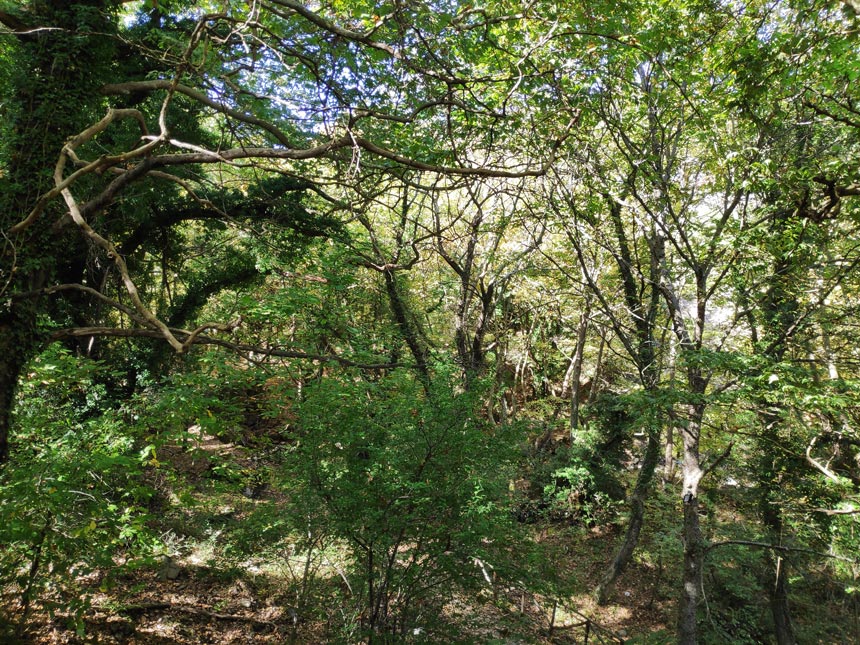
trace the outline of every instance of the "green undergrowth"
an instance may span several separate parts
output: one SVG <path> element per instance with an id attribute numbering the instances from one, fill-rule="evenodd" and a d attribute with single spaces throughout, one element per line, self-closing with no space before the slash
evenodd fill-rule
<path id="1" fill-rule="evenodd" d="M 623 575 L 608 608 L 593 607 L 590 595 L 625 528 L 624 492 L 632 489 L 638 472 L 628 458 L 636 446 L 618 442 L 608 426 L 588 417 L 578 442 L 556 439 L 536 447 L 546 428 L 533 418 L 496 426 L 481 415 L 482 390 L 462 391 L 449 369 L 439 365 L 430 385 L 397 371 L 381 378 L 324 378 L 304 385 L 300 394 L 283 375 L 255 374 L 226 362 L 204 361 L 205 376 L 192 374 L 144 387 L 132 401 L 114 398 L 115 382 L 125 377 L 97 361 L 86 363 L 54 350 L 34 362 L 18 408 L 16 469 L 2 473 L 2 539 L 9 546 L 0 553 L 7 640 L 23 634 L 37 611 L 67 617 L 71 629 L 84 632 L 96 593 L 120 613 L 151 593 L 145 579 L 168 585 L 171 565 L 182 579 L 212 590 L 212 612 L 232 607 L 229 590 L 238 585 L 257 601 L 279 608 L 287 642 L 521 642 L 546 643 L 552 604 L 560 602 L 559 624 L 577 621 L 563 608 L 580 608 L 638 643 L 666 642 L 672 632 L 682 550 L 677 485 L 655 483 L 634 562 Z M 770 637 L 769 613 L 761 588 L 768 571 L 761 549 L 727 544 L 708 551 L 701 629 L 704 643 L 760 643 Z M 800 550 L 785 559 L 792 572 L 792 604 L 802 642 L 850 642 L 856 632 L 857 596 L 850 563 L 835 559 L 826 563 Z M 755 531 L 754 491 L 745 485 L 728 487 L 715 478 L 703 483 L 702 521 L 708 543 L 764 540 Z M 559 631 L 552 642 L 573 642 L 574 632 Z"/>

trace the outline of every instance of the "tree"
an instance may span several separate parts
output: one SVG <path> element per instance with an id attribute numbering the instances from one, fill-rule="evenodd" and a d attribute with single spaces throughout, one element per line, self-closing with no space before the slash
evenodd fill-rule
<path id="1" fill-rule="evenodd" d="M 760 376 L 768 375 L 754 399 L 761 424 L 756 446 L 759 456 L 756 472 L 759 489 L 759 511 L 765 530 L 766 542 L 776 548 L 764 551 L 776 580 L 765 583 L 778 643 L 797 643 L 789 605 L 789 565 L 778 549 L 790 541 L 784 499 L 793 476 L 805 481 L 811 473 L 803 473 L 803 452 L 816 442 L 815 436 L 800 438 L 791 421 L 790 407 L 801 404 L 787 395 L 792 382 L 813 383 L 820 366 L 812 362 L 806 369 L 797 360 L 809 350 L 810 340 L 817 335 L 816 320 L 825 314 L 830 294 L 853 272 L 857 261 L 851 248 L 835 260 L 836 237 L 854 235 L 845 200 L 854 194 L 841 177 L 847 169 L 844 155 L 856 147 L 856 141 L 826 109 L 821 111 L 812 100 L 797 105 L 793 98 L 799 94 L 830 97 L 825 101 L 852 102 L 840 87 L 841 100 L 822 88 L 838 84 L 845 69 L 831 68 L 831 56 L 846 45 L 842 16 L 823 8 L 822 22 L 810 26 L 802 16 L 763 15 L 770 25 L 767 36 L 749 40 L 737 65 L 745 67 L 740 86 L 743 115 L 754 122 L 762 151 L 757 162 L 755 198 L 757 226 L 747 233 L 759 256 L 767 258 L 766 263 L 747 265 L 748 272 L 740 282 L 739 300 L 746 303 L 752 355 L 760 361 Z M 818 60 L 811 75 L 799 74 L 793 62 Z M 804 40 L 811 29 L 829 33 L 826 39 L 811 45 Z M 805 496 L 817 496 L 809 482 L 797 485 Z M 765 89 L 761 74 L 781 79 Z M 774 447 L 790 445 L 785 451 Z M 781 54 L 773 57 L 774 48 Z"/>
<path id="2" fill-rule="evenodd" d="M 357 604 L 361 632 L 352 636 L 368 637 L 369 642 L 400 642 L 417 628 L 428 630 L 428 637 L 445 638 L 438 622 L 439 605 L 457 590 L 481 587 L 489 571 L 527 573 L 527 567 L 514 565 L 509 556 L 524 547 L 505 507 L 507 483 L 518 437 L 516 432 L 491 432 L 473 409 L 481 404 L 474 392 L 455 394 L 456 380 L 445 366 L 437 365 L 431 387 L 423 387 L 402 371 L 372 383 L 352 383 L 334 378 L 310 387 L 305 398 L 296 408 L 303 434 L 300 450 L 286 466 L 297 517 L 310 516 L 326 532 L 348 544 L 353 597 L 344 602 Z"/>
<path id="3" fill-rule="evenodd" d="M 517 85 L 506 69 L 508 58 L 478 36 L 485 19 L 455 7 L 453 15 L 427 8 L 401 6 L 386 16 L 365 16 L 351 27 L 341 26 L 339 5 L 312 10 L 288 0 L 258 9 L 234 8 L 227 12 L 200 13 L 194 22 L 177 20 L 157 8 L 138 18 L 137 39 L 120 41 L 147 55 L 153 39 L 168 52 L 147 71 L 159 78 L 143 79 L 140 70 L 115 70 L 110 57 L 86 39 L 118 32 L 111 3 L 84 3 L 63 9 L 35 2 L 16 17 L 6 17 L 6 26 L 25 25 L 34 32 L 20 34 L 16 48 L 35 51 L 37 69 L 48 70 L 75 53 L 59 25 L 79 25 L 68 37 L 92 59 L 84 81 L 81 67 L 70 64 L 68 73 L 46 82 L 38 78 L 28 86 L 35 100 L 22 107 L 45 106 L 31 121 L 15 117 L 16 141 L 41 139 L 40 131 L 52 133 L 41 157 L 26 168 L 10 148 L 7 181 L 28 188 L 26 192 L 6 191 L 12 200 L 3 225 L 10 240 L 4 251 L 5 274 L 12 277 L 5 290 L 13 305 L 4 313 L 4 338 L 16 339 L 4 357 L 0 419 L 0 460 L 7 459 L 8 418 L 17 379 L 24 363 L 43 345 L 36 320 L 53 306 L 47 300 L 94 299 L 108 311 L 120 312 L 135 324 L 120 332 L 95 320 L 83 331 L 55 332 L 53 339 L 75 335 L 136 335 L 161 338 L 180 354 L 195 343 L 211 341 L 205 332 L 230 331 L 235 325 L 206 322 L 193 330 L 171 329 L 141 286 L 134 263 L 122 251 L 143 247 L 142 241 L 210 210 L 213 219 L 230 224 L 236 213 L 225 210 L 223 180 L 247 186 L 276 175 L 296 178 L 293 190 L 310 191 L 320 202 L 348 212 L 351 192 L 367 178 L 411 168 L 442 175 L 522 177 L 542 174 L 552 153 L 553 140 L 543 161 L 525 160 L 513 166 L 501 157 L 494 127 L 506 117 L 481 98 L 480 86 L 510 94 Z M 164 183 L 185 203 L 158 228 L 143 220 L 135 224 L 118 204 L 132 195 L 154 195 Z M 109 298 L 100 285 L 84 284 L 82 261 L 69 268 L 63 258 L 70 243 L 89 248 L 122 288 Z M 76 103 L 73 125 L 55 121 L 59 112 L 47 109 L 54 94 Z M 462 53 L 468 49 L 472 56 L 497 62 L 483 79 L 473 79 Z M 445 124 L 446 145 L 428 150 L 427 135 L 438 124 Z M 81 106 L 99 109 L 107 96 L 113 105 L 99 121 Z M 53 186 L 31 181 L 48 167 L 54 167 Z M 210 131 L 200 136 L 197 118 L 186 119 L 189 114 L 211 119 Z M 14 57 L 23 71 L 33 63 L 22 54 Z M 484 151 L 480 161 L 464 153 L 469 147 Z M 26 96 L 22 85 L 9 87 L 10 94 Z M 103 46 L 118 47 L 117 38 L 102 39 Z M 69 215 L 64 217 L 55 200 L 61 197 Z M 68 17 L 74 14 L 98 23 L 92 25 Z M 283 84 L 283 71 L 289 70 L 290 82 Z"/>
<path id="4" fill-rule="evenodd" d="M 148 468 L 147 431 L 132 424 L 118 450 L 116 421 L 148 397 L 172 401 L 171 387 L 195 389 L 180 431 L 216 406 L 210 389 L 226 395 L 225 410 L 270 388 L 296 408 L 296 461 L 278 457 L 279 477 L 296 476 L 298 500 L 323 512 L 314 533 L 349 543 L 364 592 L 363 627 L 373 637 L 405 629 L 421 595 L 419 570 L 441 584 L 474 553 L 501 568 L 506 554 L 481 550 L 501 524 L 487 523 L 485 533 L 455 532 L 451 526 L 476 517 L 474 474 L 494 486 L 495 511 L 510 502 L 489 461 L 526 422 L 535 433 L 512 481 L 573 507 L 566 519 L 581 521 L 600 476 L 617 484 L 594 433 L 644 436 L 638 473 L 631 474 L 626 532 L 597 592 L 602 601 L 638 549 L 663 452 L 665 486 L 677 451 L 683 479 L 673 498 L 680 552 L 678 641 L 693 644 L 721 621 L 699 621 L 703 592 L 729 574 L 707 571 L 708 558 L 755 547 L 735 579 L 757 577 L 780 644 L 805 638 L 791 610 L 789 581 L 822 551 L 844 548 L 858 498 L 856 380 L 853 318 L 858 312 L 857 182 L 856 9 L 852 3 L 599 3 L 319 2 L 214 3 L 35 0 L 0 4 L 0 231 L 0 464 L 0 485 L 10 492 L 34 469 L 60 473 L 67 457 L 135 473 Z M 37 496 L 0 499 L 18 519 L 50 507 L 50 523 L 25 523 L 5 568 L 34 553 L 24 595 L 30 604 L 57 531 L 83 535 L 104 506 L 41 489 Z M 86 392 L 63 381 L 44 410 L 34 403 L 29 374 L 42 374 L 45 363 L 70 375 L 79 359 Z M 751 488 L 752 505 L 722 486 L 729 472 Z M 741 508 L 756 519 L 730 528 L 720 515 L 725 508 Z M 95 523 L 106 546 L 123 523 Z M 372 509 L 361 528 L 349 516 L 358 508 Z M 466 546 L 458 552 L 443 548 L 456 533 Z M 569 432 L 561 432 L 560 414 L 570 405 Z M 26 448 L 41 437 L 58 450 Z M 73 433 L 61 434 L 65 410 Z M 116 474 L 117 489 L 133 485 Z"/>

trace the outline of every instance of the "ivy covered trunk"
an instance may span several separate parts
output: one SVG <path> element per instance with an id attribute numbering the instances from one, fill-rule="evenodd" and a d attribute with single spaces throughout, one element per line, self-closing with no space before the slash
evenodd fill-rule
<path id="1" fill-rule="evenodd" d="M 631 354 L 639 371 L 641 383 L 645 392 L 652 396 L 656 394 L 660 382 L 661 370 L 655 351 L 656 345 L 654 331 L 660 297 L 659 284 L 659 263 L 657 259 L 662 251 L 663 239 L 652 230 L 649 248 L 652 256 L 649 262 L 648 285 L 638 285 L 634 270 L 633 250 L 622 222 L 621 203 L 605 195 L 618 249 L 616 260 L 622 279 L 624 298 L 630 313 L 630 321 L 635 332 L 627 343 L 632 349 Z M 630 513 L 625 538 L 609 568 L 601 580 L 595 592 L 599 604 L 604 604 L 615 582 L 631 560 L 644 522 L 647 502 L 652 490 L 655 470 L 659 460 L 661 427 L 658 421 L 664 415 L 658 414 L 656 419 L 649 419 L 646 426 L 648 439 L 642 464 L 634 489 L 629 499 Z"/>
<path id="2" fill-rule="evenodd" d="M 415 361 L 416 368 L 424 384 L 428 384 L 430 379 L 428 351 L 424 343 L 414 317 L 410 315 L 408 305 L 404 299 L 394 272 L 386 269 L 383 273 L 390 306 L 397 326 Z"/>
<path id="3" fill-rule="evenodd" d="M 39 337 L 37 328 L 38 304 L 34 297 L 20 300 L 9 299 L 0 309 L 0 465 L 7 462 L 10 454 L 12 417 L 19 380 L 28 363 L 38 352 L 43 345 Z M 29 285 L 36 289 L 42 288 L 41 280 L 44 274 L 39 273 L 29 276 Z"/>
<path id="4" fill-rule="evenodd" d="M 788 578 L 786 572 L 786 568 L 780 558 L 772 557 L 775 561 L 776 579 L 770 601 L 772 614 L 774 621 L 778 645 L 795 645 L 796 641 L 788 603 Z"/>
<path id="5" fill-rule="evenodd" d="M 758 506 L 768 543 L 775 546 L 782 546 L 784 535 L 783 512 L 780 506 L 780 491 L 782 484 L 780 472 L 785 466 L 786 458 L 774 454 L 768 447 L 779 444 L 780 439 L 778 431 L 780 424 L 779 415 L 764 410 L 759 416 L 762 426 L 760 443 L 761 455 L 760 462 L 756 469 L 758 476 Z M 789 601 L 789 582 L 787 572 L 787 563 L 773 550 L 768 549 L 764 555 L 766 563 L 766 574 L 763 578 L 764 586 L 767 592 L 776 638 L 778 645 L 793 645 L 797 642 L 792 623 Z M 761 400 L 760 405 L 766 406 L 767 402 Z"/>
<path id="6" fill-rule="evenodd" d="M 772 267 L 762 303 L 763 338 L 759 350 L 767 365 L 777 366 L 785 360 L 790 351 L 801 316 L 801 306 L 796 289 L 803 282 L 806 268 L 815 261 L 811 251 L 821 242 L 815 238 L 820 231 L 816 227 L 804 228 L 802 235 L 805 245 L 799 247 L 803 252 L 787 252 L 779 243 L 796 235 L 796 227 L 808 210 L 804 199 L 793 209 L 782 209 L 776 213 L 771 231 Z M 760 426 L 758 442 L 759 457 L 756 465 L 758 509 L 768 544 L 781 547 L 784 539 L 784 515 L 781 507 L 782 499 L 783 475 L 792 459 L 790 451 L 774 450 L 774 446 L 786 444 L 785 413 L 779 392 L 779 380 L 769 382 L 765 390 L 761 392 L 756 401 Z M 789 584 L 785 562 L 769 549 L 764 555 L 766 573 L 763 579 L 771 611 L 776 639 L 778 645 L 794 645 L 796 641 L 789 604 Z"/>
<path id="7" fill-rule="evenodd" d="M 759 512 L 768 543 L 775 546 L 781 546 L 784 538 L 783 511 L 781 507 L 782 472 L 791 458 L 774 450 L 773 446 L 783 445 L 780 430 L 783 424 L 779 413 L 775 412 L 774 403 L 765 396 L 758 403 L 760 407 L 759 418 L 761 426 L 759 441 L 760 458 L 756 469 Z M 796 641 L 789 604 L 789 583 L 787 575 L 787 564 L 771 549 L 764 554 L 767 573 L 764 577 L 764 585 L 770 605 L 776 639 L 779 645 L 794 645 Z M 767 357 L 776 363 L 783 359 L 783 350 L 779 347 Z"/>
<path id="8" fill-rule="evenodd" d="M 4 97 L 4 123 L 0 124 L 0 153 L 5 161 L 5 173 L 0 175 L 0 228 L 6 235 L 0 254 L 1 297 L 0 310 L 0 464 L 9 459 L 11 415 L 19 378 L 27 363 L 43 346 L 36 329 L 42 314 L 64 322 L 74 313 L 70 308 L 52 307 L 48 297 L 36 293 L 54 282 L 80 282 L 86 250 L 77 231 L 60 223 L 63 212 L 54 201 L 30 225 L 13 234 L 10 229 L 25 218 L 45 192 L 51 188 L 51 171 L 67 138 L 79 132 L 102 108 L 98 88 L 104 72 L 113 65 L 113 40 L 106 36 L 112 31 L 105 0 L 83 0 L 72 3 L 56 0 L 42 0 L 2 16 L 4 23 L 18 32 L 10 51 L 7 70 L 9 95 Z"/>
<path id="9" fill-rule="evenodd" d="M 16 336 L 13 326 L 5 320 L 0 326 L 0 464 L 7 463 L 9 455 L 9 442 L 11 426 L 11 418 L 16 388 L 20 374 L 26 360 L 26 356 L 16 341 Z"/>

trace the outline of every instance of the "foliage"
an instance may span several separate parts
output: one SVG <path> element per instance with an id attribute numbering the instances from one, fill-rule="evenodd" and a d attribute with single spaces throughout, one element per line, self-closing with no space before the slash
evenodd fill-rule
<path id="1" fill-rule="evenodd" d="M 110 369 L 96 362 L 81 362 L 58 347 L 39 356 L 31 365 L 29 377 L 23 385 L 15 422 L 21 445 L 15 456 L 17 468 L 4 471 L 0 486 L 0 508 L 5 521 L 0 528 L 0 540 L 5 544 L 0 561 L 0 574 L 3 585 L 14 584 L 20 595 L 19 625 L 25 624 L 32 604 L 39 597 L 46 606 L 71 610 L 78 621 L 88 606 L 94 577 L 99 581 L 97 589 L 109 589 L 119 569 L 116 558 L 133 567 L 150 557 L 157 539 L 148 526 L 147 504 L 153 491 L 140 478 L 155 457 L 151 450 L 140 443 L 140 438 L 128 433 L 128 413 L 108 399 L 101 380 Z"/>
<path id="2" fill-rule="evenodd" d="M 454 597 L 476 604 L 511 587 L 564 593 L 525 535 L 555 521 L 626 533 L 611 572 L 643 565 L 681 593 L 680 642 L 824 640 L 838 634 L 803 610 L 825 599 L 835 615 L 854 606 L 860 488 L 857 323 L 860 313 L 858 23 L 857 2 L 666 2 L 370 2 L 273 0 L 265 3 L 0 0 L 0 516 L 0 582 L 22 630 L 36 600 L 83 617 L 93 577 L 108 587 L 117 562 L 138 563 L 159 551 L 157 531 L 170 538 L 162 550 L 180 558 L 198 542 L 212 566 L 237 571 L 258 554 L 291 571 L 287 604 L 305 621 L 326 621 L 333 640 L 448 640 L 439 610 Z"/>
<path id="3" fill-rule="evenodd" d="M 439 606 L 458 589 L 476 589 L 488 583 L 487 576 L 507 575 L 519 544 L 508 511 L 507 488 L 516 437 L 492 428 L 474 415 L 479 399 L 472 393 L 456 393 L 449 378 L 442 374 L 428 393 L 400 372 L 374 382 L 327 379 L 308 388 L 304 399 L 296 403 L 300 440 L 281 481 L 290 482 L 289 492 L 299 500 L 298 514 L 349 546 L 352 602 L 358 608 L 361 629 L 384 639 L 403 638 L 414 629 L 434 630 Z"/>
<path id="4" fill-rule="evenodd" d="M 570 447 L 558 446 L 551 452 L 536 450 L 522 463 L 520 473 L 528 482 L 528 489 L 523 491 L 517 502 L 517 516 L 520 521 L 529 522 L 543 521 L 576 523 L 586 526 L 603 525 L 614 522 L 617 518 L 619 503 L 624 497 L 624 490 L 617 474 L 622 467 L 621 452 L 616 446 L 617 438 L 606 438 L 593 431 L 581 433 L 579 442 Z"/>

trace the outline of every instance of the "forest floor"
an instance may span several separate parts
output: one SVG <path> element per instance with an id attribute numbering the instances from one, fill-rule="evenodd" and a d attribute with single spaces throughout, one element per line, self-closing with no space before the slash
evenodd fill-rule
<path id="1" fill-rule="evenodd" d="M 160 566 L 143 567 L 112 581 L 108 588 L 97 574 L 87 581 L 92 605 L 83 615 L 83 635 L 70 628 L 70 615 L 59 612 L 51 615 L 44 606 L 36 606 L 29 620 L 27 633 L 20 644 L 51 645 L 88 643 L 137 645 L 324 643 L 327 626 L 325 612 L 309 612 L 301 619 L 291 607 L 296 607 L 296 580 L 303 563 L 293 562 L 287 553 L 279 563 L 270 557 L 233 558 L 228 566 L 218 556 L 218 521 L 240 522 L 248 506 L 263 503 L 274 493 L 265 490 L 255 499 L 241 494 L 234 480 L 213 498 L 212 489 L 202 489 L 215 463 L 229 463 L 234 471 L 253 467 L 250 450 L 200 433 L 195 451 L 180 446 L 162 447 L 157 458 L 183 477 L 209 505 L 209 517 L 201 521 L 199 511 L 164 517 L 162 529 L 177 540 L 171 558 L 165 557 Z M 457 635 L 427 642 L 495 643 L 499 645 L 567 643 L 583 642 L 587 620 L 592 643 L 645 642 L 671 642 L 674 602 L 670 573 L 640 557 L 621 577 L 608 605 L 597 606 L 590 594 L 609 562 L 620 537 L 616 526 L 590 528 L 562 523 L 538 523 L 530 526 L 536 539 L 549 551 L 552 565 L 561 578 L 574 581 L 574 592 L 560 603 L 499 583 L 470 598 L 459 596 L 445 606 L 439 619 L 467 627 Z M 331 562 L 329 580 L 307 589 L 319 605 L 329 606 L 339 579 Z M 175 509 L 180 496 L 172 487 L 175 477 L 153 482 Z M 14 617 L 14 598 L 6 598 L 3 604 Z"/>
<path id="2" fill-rule="evenodd" d="M 299 621 L 291 608 L 296 600 L 286 590 L 295 587 L 295 567 L 251 559 L 227 568 L 215 563 L 212 540 L 185 540 L 184 545 L 195 544 L 158 567 L 143 568 L 114 580 L 106 590 L 98 574 L 83 583 L 89 588 L 92 606 L 83 614 L 83 634 L 75 633 L 69 613 L 59 612 L 51 615 L 44 606 L 37 606 L 31 615 L 26 635 L 18 642 L 36 645 L 69 645 L 83 643 L 150 645 L 324 643 L 326 624 L 324 618 Z M 534 524 L 535 538 L 553 553 L 553 565 L 561 575 L 577 581 L 579 591 L 558 604 L 550 633 L 554 601 L 501 584 L 475 598 L 457 597 L 442 610 L 452 623 L 469 625 L 459 636 L 446 636 L 442 642 L 517 644 L 582 643 L 587 619 L 592 642 L 622 642 L 635 635 L 652 634 L 671 627 L 672 601 L 651 568 L 635 562 L 621 579 L 611 604 L 599 608 L 589 593 L 601 575 L 619 536 L 615 530 L 579 529 L 552 524 Z M 164 448 L 158 456 L 192 479 L 207 470 L 184 450 Z M 202 449 L 228 453 L 241 464 L 243 450 L 207 437 Z M 222 513 L 239 516 L 241 504 L 253 502 L 235 493 L 232 499 L 221 497 Z M 175 518 L 164 521 L 173 532 L 202 536 L 190 526 L 179 527 Z M 3 603 L 14 617 L 14 597 Z M 325 589 L 316 589 L 317 598 L 325 595 Z"/>
<path id="3" fill-rule="evenodd" d="M 141 571 L 123 578 L 108 592 L 96 591 L 92 598 L 93 607 L 84 615 L 85 635 L 79 636 L 69 625 L 69 616 L 59 612 L 52 618 L 42 609 L 33 614 L 27 636 L 19 642 L 37 645 L 67 645 L 83 643 L 150 645 L 324 643 L 324 622 L 296 625 L 278 590 L 278 581 L 253 570 L 223 572 L 184 560 L 176 561 L 175 579 L 165 579 L 164 571 Z M 459 597 L 444 610 L 467 618 L 468 630 L 452 641 L 447 636 L 445 642 L 516 644 L 565 644 L 583 641 L 585 619 L 591 619 L 592 642 L 624 642 L 630 638 L 671 629 L 672 599 L 657 593 L 654 572 L 637 563 L 621 579 L 612 603 L 599 608 L 587 592 L 572 596 L 557 607 L 552 635 L 549 630 L 553 604 L 549 599 L 512 589 L 500 588 L 494 601 L 488 595 L 476 601 Z M 589 554 L 557 562 L 587 585 L 595 584 L 605 565 L 600 553 L 609 559 L 616 537 L 595 532 L 578 544 L 564 533 L 546 536 L 562 552 Z"/>

